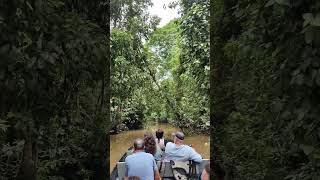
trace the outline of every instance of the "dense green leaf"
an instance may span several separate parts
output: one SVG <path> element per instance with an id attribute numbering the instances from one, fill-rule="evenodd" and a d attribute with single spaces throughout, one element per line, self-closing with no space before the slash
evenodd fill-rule
<path id="1" fill-rule="evenodd" d="M 229 179 L 275 179 L 279 178 L 292 179 L 313 179 L 319 176 L 318 166 L 320 161 L 313 156 L 319 149 L 319 137 L 318 133 L 319 125 L 319 66 L 318 62 L 319 52 L 319 3 L 315 1 L 299 1 L 277 0 L 251 1 L 235 1 L 213 0 L 211 4 L 211 47 L 210 67 L 215 69 L 210 73 L 212 87 L 210 97 L 213 101 L 210 109 L 212 118 L 214 143 L 212 147 L 216 160 L 216 164 L 221 166 Z M 299 149 L 294 143 L 301 144 Z"/>
<path id="2" fill-rule="evenodd" d="M 0 67 L 0 140 L 1 144 L 0 159 L 0 179 L 106 179 L 110 174 L 106 172 L 107 136 L 110 115 L 108 109 L 109 82 L 107 82 L 109 62 L 108 38 L 109 22 L 104 21 L 107 17 L 109 7 L 100 7 L 101 3 L 107 1 L 97 1 L 88 3 L 80 1 L 63 1 L 59 0 L 45 1 L 38 0 L 34 1 L 28 0 L 24 1 L 4 1 L 0 3 L 1 16 L 0 21 L 0 54 L 1 58 Z M 88 8 L 92 10 L 94 5 L 96 11 L 87 12 Z"/>
<path id="3" fill-rule="evenodd" d="M 300 145 L 300 146 L 303 150 L 306 155 L 308 155 L 314 151 L 314 147 L 306 145 Z"/>
<path id="4" fill-rule="evenodd" d="M 288 5 L 289 7 L 290 3 L 289 5 L 289 0 L 275 0 L 276 2 L 282 5 Z"/>

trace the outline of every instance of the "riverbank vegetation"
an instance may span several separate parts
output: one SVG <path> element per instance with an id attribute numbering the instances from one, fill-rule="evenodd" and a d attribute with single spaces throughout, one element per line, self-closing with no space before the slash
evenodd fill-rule
<path id="1" fill-rule="evenodd" d="M 107 137 L 110 113 L 109 108 L 110 79 L 109 58 L 109 1 L 68 1 L 52 0 L 48 1 L 36 0 L 5 0 L 0 2 L 0 145 L 0 179 L 90 179 L 107 179 L 110 174 L 106 171 L 108 164 L 108 145 L 109 141 Z"/>
<path id="2" fill-rule="evenodd" d="M 211 0 L 211 7 L 211 89 L 210 96 L 212 101 L 211 108 L 211 115 L 213 127 L 213 135 L 212 157 L 227 171 L 227 179 L 313 179 L 319 179 L 320 175 L 320 125 L 319 88 L 320 84 L 319 63 L 319 23 L 320 1 L 298 1 L 277 0 L 249 1 L 234 0 L 230 1 L 218 0 Z"/>
<path id="3" fill-rule="evenodd" d="M 159 22 L 159 18 L 149 15 L 146 10 L 150 4 L 150 0 L 146 0 L 137 4 L 133 3 L 131 8 L 127 11 L 123 11 L 128 6 L 127 1 L 123 1 L 124 4 L 118 3 L 119 10 L 116 12 L 126 12 L 123 14 L 115 14 L 111 17 L 113 26 L 111 32 L 111 58 L 113 63 L 112 80 L 113 93 L 112 96 L 112 121 L 113 131 L 118 131 L 122 127 L 132 129 L 137 129 L 150 122 L 168 122 L 180 128 L 187 133 L 209 133 L 209 102 L 208 98 L 209 90 L 209 21 L 208 1 L 201 1 L 192 4 L 183 1 L 176 4 L 171 4 L 172 7 L 179 5 L 181 10 L 181 18 L 175 19 L 170 22 L 166 25 L 160 28 L 156 28 Z"/>

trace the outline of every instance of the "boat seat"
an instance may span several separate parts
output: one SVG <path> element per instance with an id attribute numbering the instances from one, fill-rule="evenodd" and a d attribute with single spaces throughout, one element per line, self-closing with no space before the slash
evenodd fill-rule
<path id="1" fill-rule="evenodd" d="M 161 176 L 163 180 L 175 179 L 174 176 L 172 168 L 170 162 L 162 162 L 162 166 L 161 170 L 160 175 Z"/>
<path id="2" fill-rule="evenodd" d="M 194 169 L 191 168 L 190 170 L 190 167 L 189 165 L 191 161 L 184 162 L 178 161 L 167 162 L 163 162 L 161 169 L 160 176 L 161 174 L 162 179 L 176 179 L 174 173 L 174 168 L 177 174 L 179 171 L 180 173 L 185 174 L 185 173 L 187 174 L 191 173 L 189 171 L 191 170 L 192 178 L 197 178 L 197 175 L 200 175 L 202 172 L 206 164 L 210 162 L 210 160 L 208 159 L 202 159 L 204 160 L 200 163 L 193 163 L 194 166 L 190 166 Z"/>

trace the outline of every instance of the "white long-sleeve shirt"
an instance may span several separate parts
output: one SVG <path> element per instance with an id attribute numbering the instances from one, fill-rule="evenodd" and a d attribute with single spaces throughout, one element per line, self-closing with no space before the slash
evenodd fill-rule
<path id="1" fill-rule="evenodd" d="M 171 142 L 168 142 L 166 145 L 164 159 L 164 161 L 169 162 L 170 160 L 179 161 L 187 161 L 191 160 L 198 163 L 202 162 L 202 158 L 200 154 L 196 152 L 193 148 L 187 145 L 177 145 Z"/>

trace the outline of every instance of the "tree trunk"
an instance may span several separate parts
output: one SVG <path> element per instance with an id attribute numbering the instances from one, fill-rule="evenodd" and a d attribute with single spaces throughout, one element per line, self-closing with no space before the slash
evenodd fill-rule
<path id="1" fill-rule="evenodd" d="M 22 161 L 17 177 L 18 180 L 34 180 L 36 179 L 37 159 L 37 144 L 33 141 L 31 131 L 30 123 L 29 123 L 24 133 L 25 140 L 25 144 L 24 144 Z"/>
<path id="2" fill-rule="evenodd" d="M 97 143 L 94 149 L 97 153 L 94 153 L 94 159 L 95 163 L 93 179 L 102 180 L 109 179 L 109 160 L 110 152 L 108 151 L 109 143 L 109 136 L 111 120 L 110 117 L 110 99 L 111 95 L 110 76 L 110 0 L 106 0 L 106 5 L 98 10 L 102 11 L 106 11 L 105 15 L 98 23 L 100 27 L 104 29 L 107 37 L 106 48 L 107 46 L 107 52 L 108 56 L 105 59 L 103 63 L 103 71 L 101 81 L 102 79 L 101 94 L 100 105 L 97 120 L 100 122 L 97 122 L 97 128 L 94 135 L 97 139 Z M 97 21 L 100 17 L 96 17 Z"/>

